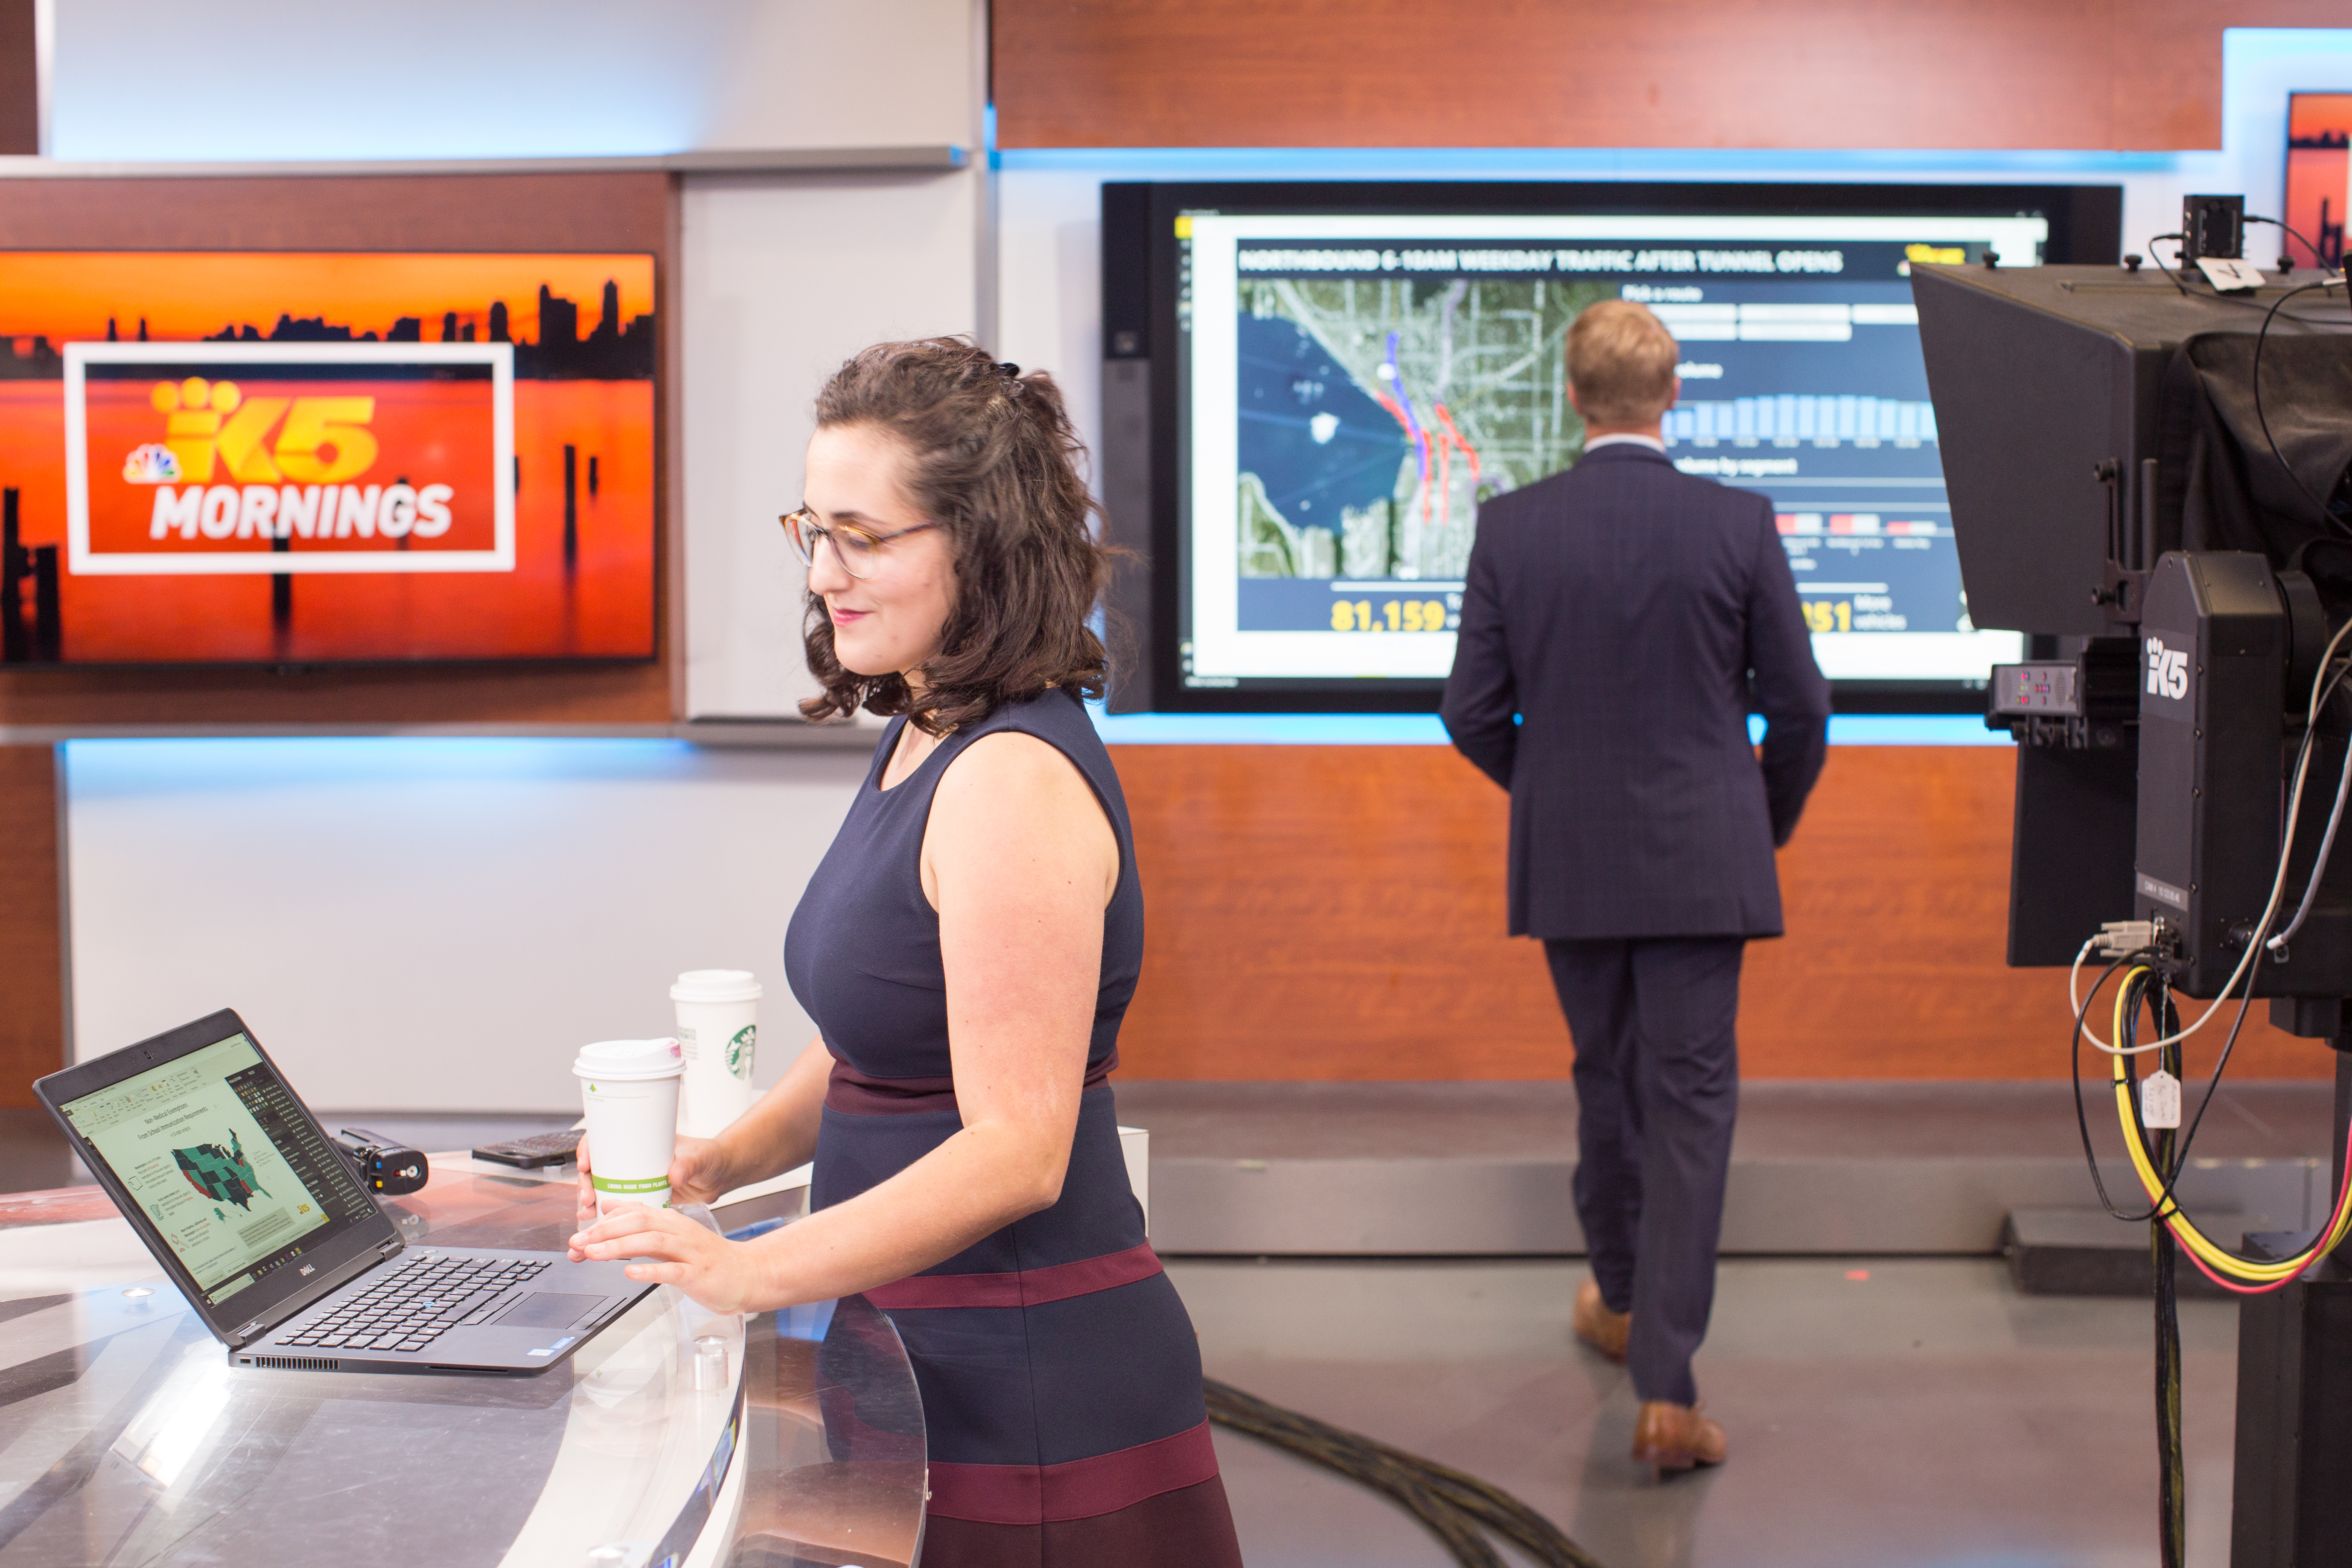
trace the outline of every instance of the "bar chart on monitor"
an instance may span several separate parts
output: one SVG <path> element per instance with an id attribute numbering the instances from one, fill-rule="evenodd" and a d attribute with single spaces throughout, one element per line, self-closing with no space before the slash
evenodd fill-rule
<path id="1" fill-rule="evenodd" d="M 1934 421 L 1917 342 L 1916 311 L 1901 281 L 1856 279 L 1842 285 L 1780 285 L 1769 299 L 1742 299 L 1743 285 L 1626 290 L 1665 297 L 1646 300 L 1683 345 L 1682 394 L 1660 432 L 1679 469 L 1768 495 L 1821 663 L 1835 679 L 1949 679 L 1963 641 L 1984 661 L 2000 656 L 1969 621 Z"/>

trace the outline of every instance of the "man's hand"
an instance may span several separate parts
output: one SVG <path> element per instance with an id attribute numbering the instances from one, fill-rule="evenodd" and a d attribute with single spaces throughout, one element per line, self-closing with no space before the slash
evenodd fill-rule
<path id="1" fill-rule="evenodd" d="M 718 1142 L 681 1135 L 677 1139 L 668 1176 L 674 1202 L 710 1204 L 739 1184 L 732 1179 Z M 595 1225 L 599 1216 L 597 1195 L 593 1184 L 589 1142 L 584 1133 L 575 1152 L 577 1165 L 578 1223 L 583 1231 Z M 583 1257 L 576 1245 L 571 1250 L 572 1260 L 578 1261 Z"/>
<path id="2" fill-rule="evenodd" d="M 571 1237 L 570 1253 L 574 1259 L 630 1260 L 625 1271 L 631 1279 L 675 1286 L 701 1306 L 719 1313 L 765 1310 L 780 1303 L 763 1299 L 761 1270 L 748 1246 L 731 1242 L 676 1211 L 627 1203 Z"/>

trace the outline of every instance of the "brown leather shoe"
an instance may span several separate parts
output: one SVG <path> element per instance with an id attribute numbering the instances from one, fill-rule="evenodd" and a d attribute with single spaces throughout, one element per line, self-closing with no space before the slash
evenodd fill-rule
<path id="1" fill-rule="evenodd" d="M 1644 1401 L 1640 1407 L 1633 1446 L 1633 1458 L 1659 1471 L 1683 1471 L 1697 1466 L 1715 1466 L 1723 1463 L 1728 1451 L 1725 1431 L 1719 1423 L 1705 1415 L 1700 1406 L 1687 1406 L 1662 1401 Z"/>
<path id="2" fill-rule="evenodd" d="M 1571 1326 L 1577 1337 L 1612 1363 L 1624 1363 L 1630 1333 L 1630 1314 L 1612 1312 L 1607 1308 L 1596 1282 L 1588 1279 L 1578 1287 L 1572 1309 Z"/>

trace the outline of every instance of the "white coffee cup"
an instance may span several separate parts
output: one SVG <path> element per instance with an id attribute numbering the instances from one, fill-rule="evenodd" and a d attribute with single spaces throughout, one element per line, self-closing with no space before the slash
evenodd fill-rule
<path id="1" fill-rule="evenodd" d="M 752 1086 L 756 1044 L 757 1006 L 764 990 L 751 971 L 713 969 L 684 972 L 669 991 L 676 1008 L 678 1038 L 684 1043 L 687 1067 L 680 1131 L 697 1137 L 714 1137 L 749 1109 L 756 1098 Z"/>
<path id="2" fill-rule="evenodd" d="M 685 1064 L 682 1042 L 673 1039 L 598 1041 L 582 1047 L 572 1070 L 581 1080 L 593 1184 L 600 1215 L 618 1205 L 631 1202 L 666 1207 L 672 1199 L 667 1173 L 675 1156 L 679 1085 Z"/>

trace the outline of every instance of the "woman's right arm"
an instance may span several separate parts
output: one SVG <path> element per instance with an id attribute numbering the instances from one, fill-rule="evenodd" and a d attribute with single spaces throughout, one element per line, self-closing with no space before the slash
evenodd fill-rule
<path id="1" fill-rule="evenodd" d="M 831 1068 L 831 1058 L 821 1039 L 813 1040 L 782 1078 L 760 1100 L 713 1140 L 679 1136 L 669 1178 L 675 1202 L 710 1203 L 730 1190 L 779 1174 L 808 1161 L 814 1156 Z M 583 1216 L 593 1216 L 597 1201 L 591 1181 L 593 1153 L 584 1136 L 578 1150 L 578 1198 Z"/>

